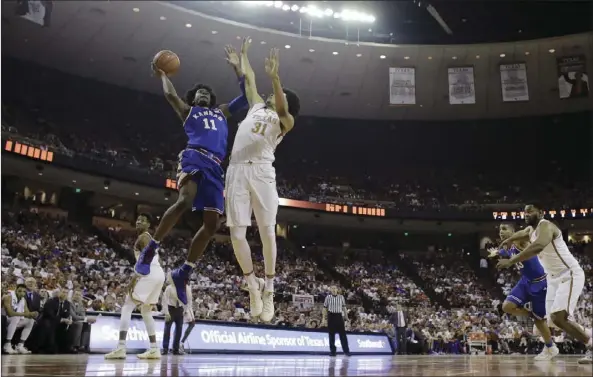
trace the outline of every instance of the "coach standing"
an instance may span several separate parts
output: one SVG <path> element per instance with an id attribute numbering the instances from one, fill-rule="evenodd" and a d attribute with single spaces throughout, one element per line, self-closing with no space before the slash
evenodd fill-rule
<path id="1" fill-rule="evenodd" d="M 345 329 L 344 318 L 346 315 L 346 303 L 344 297 L 341 295 L 337 294 L 337 288 L 332 285 L 330 295 L 326 296 L 324 303 L 323 316 L 323 322 L 328 324 L 328 328 L 330 351 L 331 356 L 336 356 L 335 336 L 337 332 L 340 337 L 340 341 L 344 352 L 348 357 L 350 354 L 348 341 Z"/>

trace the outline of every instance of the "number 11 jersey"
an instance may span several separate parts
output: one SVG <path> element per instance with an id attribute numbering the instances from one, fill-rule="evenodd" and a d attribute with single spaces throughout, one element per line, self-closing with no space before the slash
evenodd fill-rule
<path id="1" fill-rule="evenodd" d="M 204 108 L 197 106 L 193 106 L 183 125 L 186 134 L 188 138 L 188 148 L 203 149 L 212 154 L 221 161 L 225 159 L 227 151 L 228 128 L 227 121 L 221 110 L 217 108 Z"/>

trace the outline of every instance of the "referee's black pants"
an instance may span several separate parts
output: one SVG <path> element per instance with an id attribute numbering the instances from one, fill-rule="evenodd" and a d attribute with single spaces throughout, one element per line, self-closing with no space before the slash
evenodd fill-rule
<path id="1" fill-rule="evenodd" d="M 170 334 L 173 323 L 175 324 L 175 328 L 173 344 L 173 351 L 178 353 L 181 338 L 182 334 L 183 323 L 183 319 L 184 307 L 176 307 L 170 306 L 168 307 L 171 320 L 165 323 L 163 341 L 163 350 L 168 351 L 170 343 Z"/>
<path id="2" fill-rule="evenodd" d="M 350 352 L 347 338 L 345 328 L 344 321 L 343 317 L 341 313 L 334 313 L 328 312 L 328 328 L 329 338 L 330 354 L 336 354 L 335 337 L 337 332 L 339 334 L 340 340 L 344 353 L 349 354 Z"/>

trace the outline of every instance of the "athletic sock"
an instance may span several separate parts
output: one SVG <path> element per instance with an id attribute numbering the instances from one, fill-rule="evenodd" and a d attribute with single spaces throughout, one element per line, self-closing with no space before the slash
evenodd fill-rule
<path id="1" fill-rule="evenodd" d="M 545 347 L 551 348 L 555 345 L 554 344 L 551 340 L 550 342 L 545 344 L 547 346 Z"/>
<path id="2" fill-rule="evenodd" d="M 245 276 L 248 288 L 254 290 L 258 288 L 258 285 L 257 280 L 254 273 L 249 274 L 251 275 Z"/>

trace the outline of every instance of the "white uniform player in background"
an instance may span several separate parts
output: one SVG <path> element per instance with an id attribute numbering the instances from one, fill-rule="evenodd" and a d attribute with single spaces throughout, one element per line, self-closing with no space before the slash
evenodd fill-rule
<path id="1" fill-rule="evenodd" d="M 500 246 L 511 245 L 513 241 L 529 236 L 531 244 L 520 253 L 509 259 L 503 259 L 499 261 L 497 268 L 507 268 L 517 263 L 522 262 L 537 255 L 547 275 L 546 311 L 550 324 L 561 329 L 574 338 L 584 343 L 588 349 L 587 354 L 579 363 L 584 364 L 592 364 L 591 351 L 593 347 L 593 340 L 591 334 L 591 329 L 585 329 L 574 321 L 573 315 L 579 298 L 585 285 L 585 273 L 571 252 L 563 238 L 561 230 L 554 224 L 543 218 L 544 213 L 542 206 L 535 204 L 525 206 L 525 220 L 528 225 L 525 229 L 515 234 L 503 242 Z"/>
<path id="2" fill-rule="evenodd" d="M 276 185 L 276 174 L 273 166 L 275 149 L 284 137 L 292 128 L 300 107 L 298 96 L 293 92 L 282 87 L 278 74 L 279 62 L 277 49 L 273 49 L 266 60 L 265 69 L 272 81 L 273 93 L 264 101 L 258 93 L 253 70 L 248 61 L 247 52 L 252 40 L 248 37 L 244 39 L 241 51 L 241 68 L 245 75 L 245 93 L 250 107 L 247 116 L 239 126 L 235 139 L 226 176 L 226 211 L 227 221 L 235 254 L 245 276 L 250 296 L 251 317 L 267 322 L 272 319 L 274 312 L 273 292 L 277 249 L 275 227 L 279 201 Z M 250 247 L 246 239 L 246 228 L 251 225 L 251 214 L 254 212 L 262 243 L 265 269 L 265 280 L 255 277 Z"/>
<path id="3" fill-rule="evenodd" d="M 35 312 L 29 312 L 26 299 L 27 289 L 24 284 L 18 284 L 15 291 L 9 291 L 2 299 L 2 307 L 1 311 L 7 322 L 7 333 L 3 351 L 8 354 L 28 354 L 32 353 L 24 346 L 35 324 L 35 319 L 39 313 Z M 12 344 L 13 337 L 17 329 L 23 328 L 20 338 L 20 341 L 15 349 Z"/>
<path id="4" fill-rule="evenodd" d="M 160 359 L 160 352 L 156 342 L 156 335 L 155 322 L 152 316 L 152 307 L 158 303 L 166 277 L 159 261 L 158 252 L 152 261 L 151 265 L 150 274 L 145 276 L 134 276 L 129 288 L 129 293 L 121 310 L 120 323 L 119 342 L 117 348 L 113 351 L 105 355 L 106 359 L 126 359 L 126 340 L 131 320 L 133 310 L 140 305 L 140 311 L 144 321 L 150 342 L 150 349 L 136 356 L 141 359 Z M 140 234 L 134 246 L 135 257 L 138 258 L 141 251 L 153 238 L 148 232 L 151 224 L 151 217 L 147 214 L 140 214 L 137 219 L 136 224 L 136 228 Z"/>

